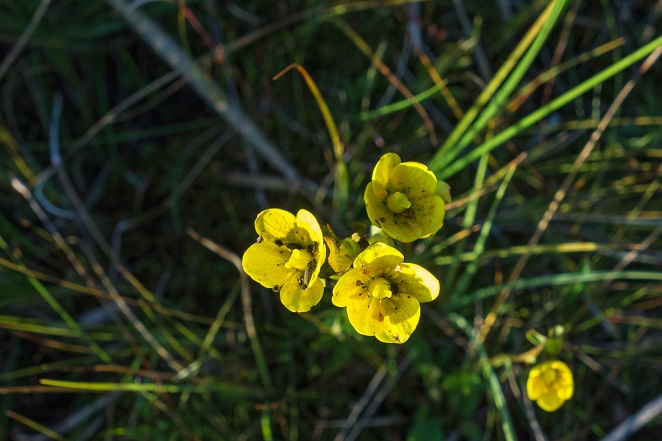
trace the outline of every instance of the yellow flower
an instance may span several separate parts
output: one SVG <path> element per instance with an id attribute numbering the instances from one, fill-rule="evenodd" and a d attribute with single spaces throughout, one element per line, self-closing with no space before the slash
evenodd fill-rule
<path id="1" fill-rule="evenodd" d="M 386 153 L 378 162 L 373 170 L 372 181 L 367 185 L 364 195 L 367 213 L 372 223 L 394 239 L 404 242 L 411 242 L 417 239 L 429 236 L 435 233 L 442 227 L 445 213 L 445 199 L 451 199 L 447 184 L 438 185 L 436 176 L 423 164 L 415 162 L 401 162 L 399 155 L 392 153 Z"/>
<path id="2" fill-rule="evenodd" d="M 541 363 L 533 367 L 529 374 L 527 385 L 527 391 L 530 399 L 536 402 L 545 411 L 552 412 L 560 408 L 564 402 L 572 397 L 574 390 L 574 384 L 572 374 L 568 366 L 562 361 L 554 360 Z"/>
<path id="3" fill-rule="evenodd" d="M 264 286 L 280 293 L 280 298 L 283 305 L 293 312 L 304 312 L 309 310 L 319 302 L 323 294 L 324 284 L 318 277 L 320 269 L 326 257 L 326 250 L 321 229 L 317 221 L 311 213 L 305 210 L 299 210 L 296 216 L 284 210 L 278 209 L 267 209 L 258 214 L 255 223 L 255 228 L 259 236 L 258 242 L 250 246 L 244 254 L 242 260 L 243 269 L 252 279 Z"/>
<path id="4" fill-rule="evenodd" d="M 380 241 L 371 245 L 357 256 L 353 264 L 354 268 L 345 273 L 339 280 L 333 290 L 332 303 L 339 307 L 347 307 L 348 320 L 359 334 L 376 337 L 380 341 L 390 343 L 404 343 L 414 331 L 420 318 L 420 303 L 434 300 L 439 295 L 439 281 L 428 271 L 416 264 L 403 263 L 403 254 Z"/>

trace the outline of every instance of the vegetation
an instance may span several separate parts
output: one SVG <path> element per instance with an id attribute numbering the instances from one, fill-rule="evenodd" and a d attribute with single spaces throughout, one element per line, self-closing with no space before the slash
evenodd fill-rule
<path id="1" fill-rule="evenodd" d="M 660 7 L 658 2 L 502 0 L 491 2 L 390 0 L 334 1 L 88 0 L 7 0 L 0 2 L 0 362 L 0 439 L 113 440 L 449 440 L 532 439 L 581 440 L 660 439 L 662 404 L 662 189 L 662 124 Z M 415 333 L 403 344 L 387 344 L 355 332 L 344 309 L 333 306 L 330 281 L 319 304 L 309 312 L 293 313 L 282 305 L 278 295 L 250 280 L 242 271 L 241 256 L 256 240 L 254 220 L 263 209 L 307 210 L 342 239 L 371 226 L 362 197 L 376 162 L 387 152 L 425 164 L 452 189 L 443 227 L 431 237 L 396 246 L 406 261 L 424 267 L 440 281 L 440 297 L 423 304 Z M 561 405 L 548 396 L 547 413 L 527 396 L 527 381 L 532 366 L 556 360 L 570 367 L 575 393 Z"/>

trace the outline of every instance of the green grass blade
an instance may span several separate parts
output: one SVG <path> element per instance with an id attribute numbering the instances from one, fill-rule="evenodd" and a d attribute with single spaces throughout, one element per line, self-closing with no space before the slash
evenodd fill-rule
<path id="1" fill-rule="evenodd" d="M 479 342 L 475 340 L 475 334 L 472 328 L 465 318 L 455 313 L 449 313 L 448 318 L 470 338 L 478 353 L 481 367 L 484 377 L 487 379 L 494 403 L 501 419 L 501 425 L 506 441 L 512 441 L 517 440 L 511 416 L 508 409 L 500 382 L 490 362 L 489 357 L 483 345 Z"/>
<path id="2" fill-rule="evenodd" d="M 455 263 L 449 269 L 444 280 L 446 292 L 450 292 L 455 290 L 455 279 L 460 268 L 458 256 L 464 252 L 467 244 L 467 240 L 463 240 L 458 243 L 454 253 Z M 476 198 L 469 202 L 466 209 L 462 225 L 464 230 L 468 230 L 474 225 L 478 206 L 480 198 Z M 476 175 L 474 179 L 473 194 L 478 193 L 484 184 L 489 157 L 486 155 L 481 158 Z"/>
<path id="3" fill-rule="evenodd" d="M 468 110 L 464 116 L 430 161 L 429 168 L 435 172 L 437 172 L 443 162 L 448 162 L 443 160 L 444 156 L 452 149 L 463 136 L 479 114 L 483 108 L 490 100 L 509 75 L 525 52 L 530 46 L 548 18 L 555 4 L 549 5 L 532 26 L 501 67 L 494 76 L 490 82 L 481 93 L 472 107 Z"/>
<path id="4" fill-rule="evenodd" d="M 62 306 L 38 279 L 30 275 L 26 275 L 27 280 L 46 302 L 60 317 L 69 328 L 74 331 L 77 336 L 85 341 L 93 352 L 104 362 L 108 364 L 114 363 L 112 357 L 97 344 L 79 325 L 75 320 Z M 8 245 L 1 236 L 0 239 L 0 247 L 8 252 Z M 19 266 L 24 267 L 21 263 L 18 263 Z"/>
<path id="5" fill-rule="evenodd" d="M 449 265 L 453 264 L 457 261 L 464 262 L 470 262 L 477 261 L 479 264 L 490 258 L 506 259 L 525 254 L 537 255 L 548 254 L 585 253 L 600 251 L 619 251 L 622 247 L 616 244 L 612 243 L 574 242 L 566 242 L 568 243 L 548 244 L 540 244 L 532 247 L 524 245 L 498 249 L 486 250 L 479 255 L 475 250 L 463 253 L 457 256 L 439 256 L 434 259 L 435 265 Z"/>
<path id="6" fill-rule="evenodd" d="M 495 195 L 495 197 L 474 246 L 473 252 L 480 257 L 485 249 L 485 245 L 490 233 L 498 207 L 503 199 L 506 190 L 516 170 L 516 166 L 512 166 L 506 175 Z M 458 282 L 453 290 L 453 296 L 461 296 L 466 290 L 474 276 L 478 268 L 478 264 L 477 260 L 472 260 L 467 266 Z"/>
<path id="7" fill-rule="evenodd" d="M 11 411 L 7 411 L 6 416 L 15 420 L 29 427 L 47 437 L 54 440 L 59 441 L 66 441 L 67 439 L 54 431 L 43 425 L 42 425 L 31 419 L 15 412 Z"/>
<path id="8" fill-rule="evenodd" d="M 231 396 L 263 397 L 263 392 L 258 390 L 237 385 L 217 382 L 201 385 L 177 384 L 135 383 L 91 382 L 66 381 L 62 380 L 45 379 L 40 379 L 40 384 L 56 388 L 77 389 L 82 391 L 95 392 L 135 392 L 142 393 L 146 392 L 165 393 L 198 393 L 221 392 Z"/>
<path id="9" fill-rule="evenodd" d="M 476 301 L 494 296 L 504 289 L 511 290 L 534 288 L 549 286 L 559 286 L 571 284 L 590 282 L 596 282 L 608 280 L 628 280 L 651 281 L 662 281 L 662 272 L 650 271 L 596 271 L 589 273 L 565 273 L 521 279 L 514 282 L 497 286 L 491 286 L 469 293 L 462 297 L 451 297 L 450 304 L 455 307 L 470 304 Z"/>
<path id="10" fill-rule="evenodd" d="M 606 69 L 581 83 L 522 119 L 493 137 L 444 169 L 438 171 L 439 179 L 447 179 L 460 171 L 483 154 L 491 151 L 514 137 L 521 132 L 601 83 L 612 77 L 648 55 L 662 45 L 662 35 L 631 54 L 623 58 Z"/>
<path id="11" fill-rule="evenodd" d="M 412 99 L 407 99 L 383 106 L 374 110 L 361 112 L 357 118 L 361 121 L 368 121 L 383 116 L 403 110 L 412 106 L 412 100 L 419 103 L 440 92 L 440 85 L 435 85 L 422 92 L 413 96 Z M 446 82 L 442 83 L 446 85 Z"/>

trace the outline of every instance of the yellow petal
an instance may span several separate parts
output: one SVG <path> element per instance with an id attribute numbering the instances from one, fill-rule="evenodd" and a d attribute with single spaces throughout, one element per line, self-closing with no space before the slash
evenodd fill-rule
<path id="1" fill-rule="evenodd" d="M 570 384 L 565 384 L 561 386 L 557 387 L 556 392 L 559 397 L 565 401 L 571 398 L 574 392 L 574 386 L 571 382 Z"/>
<path id="2" fill-rule="evenodd" d="M 574 392 L 574 382 L 571 370 L 565 363 L 559 360 L 555 360 L 551 362 L 551 367 L 556 370 L 558 378 L 555 385 L 557 395 L 564 400 L 571 398 Z"/>
<path id="3" fill-rule="evenodd" d="M 364 294 L 361 297 L 354 296 L 347 305 L 347 312 L 350 323 L 359 334 L 370 336 L 374 336 L 378 330 L 377 325 L 381 308 L 380 307 L 380 301 L 376 300 L 373 300 L 368 296 Z"/>
<path id="4" fill-rule="evenodd" d="M 286 308 L 293 312 L 305 312 L 311 309 L 321 300 L 324 288 L 324 286 L 321 280 L 317 279 L 314 283 L 305 290 L 303 291 L 296 280 L 292 280 L 284 285 L 280 292 L 280 300 Z"/>
<path id="5" fill-rule="evenodd" d="M 552 412 L 558 410 L 563 404 L 565 402 L 554 393 L 550 392 L 539 397 L 537 401 L 536 401 L 539 406 L 544 410 L 548 412 Z"/>
<path id="6" fill-rule="evenodd" d="M 527 382 L 527 393 L 529 397 L 532 401 L 536 401 L 541 395 L 546 386 L 543 381 L 538 375 L 534 375 L 533 370 L 529 375 Z"/>
<path id="7" fill-rule="evenodd" d="M 298 229 L 297 235 L 301 240 L 300 244 L 308 244 L 311 242 L 317 242 L 320 247 L 324 247 L 323 235 L 319 224 L 315 217 L 308 211 L 303 209 L 298 211 L 296 218 L 296 222 Z"/>
<path id="8" fill-rule="evenodd" d="M 382 231 L 391 237 L 402 242 L 409 243 L 422 237 L 422 230 L 419 225 L 415 222 L 413 218 L 407 217 L 400 215 L 391 214 L 391 216 L 386 217 L 381 223 Z"/>
<path id="9" fill-rule="evenodd" d="M 382 222 L 388 218 L 393 216 L 393 213 L 387 208 L 385 200 L 387 193 L 385 193 L 383 197 L 379 197 L 375 192 L 375 183 L 369 182 L 364 193 L 364 200 L 368 216 L 371 222 L 376 226 L 380 227 Z"/>
<path id="10" fill-rule="evenodd" d="M 441 197 L 435 195 L 427 198 L 417 200 L 412 203 L 412 207 L 410 211 L 415 222 L 421 229 L 421 237 L 430 236 L 428 235 L 434 234 L 442 227 L 445 215 L 445 205 Z"/>
<path id="11" fill-rule="evenodd" d="M 244 254 L 242 260 L 242 266 L 246 274 L 261 285 L 268 288 L 281 287 L 290 279 L 294 277 L 294 270 L 286 269 L 285 264 L 290 256 L 291 252 L 284 247 L 275 244 L 271 242 L 262 242 L 251 245 Z"/>
<path id="12" fill-rule="evenodd" d="M 391 273 L 392 280 L 397 284 L 399 294 L 410 296 L 422 303 L 431 301 L 438 297 L 440 289 L 440 285 L 437 278 L 424 268 L 418 265 L 409 263 L 403 263 L 398 266 L 395 271 Z"/>
<path id="13" fill-rule="evenodd" d="M 363 298 L 367 298 L 367 284 L 369 283 L 371 276 L 363 273 L 360 269 L 354 268 L 343 274 L 334 287 L 332 301 L 335 306 L 344 307 L 354 300 L 359 301 Z"/>
<path id="14" fill-rule="evenodd" d="M 307 249 L 312 253 L 315 260 L 315 265 L 311 274 L 311 281 L 314 281 L 318 277 L 320 270 L 326 259 L 326 247 L 320 226 L 317 220 L 309 211 L 303 209 L 298 211 L 297 216 L 297 225 L 300 231 L 296 234 L 303 239 L 302 245 L 306 245 Z"/>
<path id="15" fill-rule="evenodd" d="M 399 295 L 394 295 L 392 298 L 381 300 L 382 308 L 385 314 L 385 319 L 381 331 L 375 334 L 376 338 L 382 342 L 391 343 L 403 343 L 407 341 L 416 328 L 420 318 L 420 303 L 414 299 Z"/>
<path id="16" fill-rule="evenodd" d="M 449 183 L 448 185 L 445 181 L 438 181 L 437 186 L 436 194 L 441 197 L 445 204 L 450 204 L 452 200 Z"/>
<path id="17" fill-rule="evenodd" d="M 389 180 L 391 172 L 401 161 L 400 157 L 394 153 L 387 153 L 380 158 L 373 171 L 372 179 L 373 187 L 375 194 L 381 199 L 385 198 L 390 180 Z"/>
<path id="18" fill-rule="evenodd" d="M 285 243 L 299 243 L 296 234 L 297 226 L 295 217 L 293 214 L 281 209 L 272 209 L 264 210 L 258 214 L 255 223 L 255 228 L 258 235 L 271 242 L 279 240 Z"/>
<path id="19" fill-rule="evenodd" d="M 371 272 L 382 273 L 390 271 L 403 261 L 404 259 L 403 255 L 396 249 L 380 242 L 376 242 L 368 247 L 358 255 L 354 262 L 354 268 L 367 267 L 366 270 Z"/>
<path id="20" fill-rule="evenodd" d="M 427 197 L 435 193 L 437 189 L 437 180 L 435 175 L 423 164 L 416 162 L 403 162 L 392 169 L 389 177 L 392 188 L 396 191 L 401 191 L 407 194 L 408 198 L 413 201 L 422 198 Z"/>
<path id="21" fill-rule="evenodd" d="M 368 298 L 350 302 L 347 307 L 347 312 L 350 322 L 359 334 L 370 336 L 375 336 L 379 341 L 390 343 L 404 343 L 414 331 L 420 318 L 420 305 L 415 299 L 403 297 L 394 298 L 378 300 Z"/>

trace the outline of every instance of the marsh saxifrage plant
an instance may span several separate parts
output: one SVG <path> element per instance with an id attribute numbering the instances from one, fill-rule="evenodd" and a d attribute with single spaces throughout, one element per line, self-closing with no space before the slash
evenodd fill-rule
<path id="1" fill-rule="evenodd" d="M 438 179 L 425 165 L 415 162 L 402 162 L 395 153 L 386 153 L 377 163 L 364 193 L 364 199 L 369 220 L 380 231 L 368 239 L 356 233 L 341 240 L 328 226 L 325 230 L 311 213 L 302 209 L 295 215 L 282 209 L 270 208 L 259 213 L 255 221 L 258 240 L 245 251 L 242 260 L 243 271 L 255 281 L 279 294 L 284 307 L 294 312 L 307 312 L 321 301 L 328 279 L 335 280 L 331 300 L 333 305 L 345 309 L 349 322 L 359 334 L 374 337 L 382 342 L 402 344 L 408 340 L 418 325 L 422 303 L 433 301 L 439 296 L 440 284 L 436 277 L 420 265 L 405 262 L 403 254 L 394 247 L 394 241 L 410 242 L 433 235 L 443 226 L 445 206 L 451 199 L 448 185 Z M 527 390 L 530 399 L 547 412 L 557 411 L 574 393 L 573 375 L 566 364 L 558 359 L 535 364 L 528 374 Z M 536 345 L 527 363 L 533 362 L 542 351 L 556 356 L 561 348 L 562 327 L 556 326 L 547 337 L 532 331 L 526 337 Z"/>
<path id="2" fill-rule="evenodd" d="M 420 319 L 420 303 L 432 301 L 439 296 L 440 284 L 436 277 L 419 265 L 404 262 L 404 256 L 395 248 L 376 235 L 369 242 L 356 234 L 341 240 L 330 231 L 325 236 L 319 223 L 312 214 L 300 209 L 296 215 L 281 209 L 271 208 L 259 213 L 254 224 L 259 240 L 247 249 L 242 258 L 242 266 L 247 275 L 263 286 L 279 293 L 281 301 L 286 308 L 294 312 L 307 312 L 320 302 L 326 282 L 319 275 L 326 263 L 332 278 L 338 280 L 333 288 L 332 303 L 336 306 L 346 308 L 349 321 L 359 334 L 376 337 L 380 341 L 390 343 L 405 343 L 414 331 Z M 402 162 L 397 154 L 387 152 L 379 161 L 373 170 L 372 181 L 367 185 L 364 196 L 368 216 L 371 222 L 390 238 L 403 242 L 409 242 L 435 234 L 443 225 L 446 202 L 450 202 L 449 186 L 440 180 L 423 164 L 415 162 Z"/>

